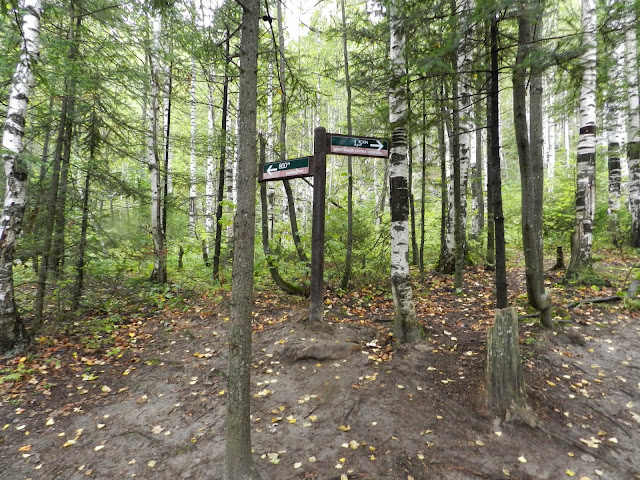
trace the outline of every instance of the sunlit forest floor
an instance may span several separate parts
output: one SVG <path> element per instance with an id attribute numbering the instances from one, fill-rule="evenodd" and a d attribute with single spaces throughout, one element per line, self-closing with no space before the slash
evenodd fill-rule
<path id="1" fill-rule="evenodd" d="M 349 292 L 327 292 L 325 323 L 316 329 L 304 323 L 308 301 L 271 291 L 257 293 L 254 314 L 252 434 L 255 462 L 264 479 L 560 479 L 565 478 L 622 480 L 640 478 L 640 326 L 635 299 L 569 305 L 576 301 L 614 296 L 624 290 L 635 274 L 633 258 L 621 259 L 604 252 L 595 268 L 610 286 L 560 285 L 561 272 L 547 272 L 560 329 L 553 333 L 543 331 L 532 317 L 520 321 L 521 352 L 529 402 L 539 421 L 540 428 L 503 422 L 484 408 L 483 371 L 486 328 L 493 323 L 492 273 L 477 268 L 465 274 L 466 294 L 454 296 L 450 277 L 431 272 L 415 277 L 417 311 L 425 333 L 422 341 L 399 347 L 389 337 L 393 305 L 386 285 L 366 285 Z M 2 361 L 0 418 L 0 478 L 5 479 L 221 479 L 223 473 L 229 295 L 221 291 L 207 293 L 177 290 L 158 294 L 155 304 L 137 287 L 122 284 L 107 292 L 90 292 L 121 300 L 87 310 L 80 318 L 62 319 L 20 356 Z M 528 315 L 522 270 L 509 271 L 510 304 Z"/>

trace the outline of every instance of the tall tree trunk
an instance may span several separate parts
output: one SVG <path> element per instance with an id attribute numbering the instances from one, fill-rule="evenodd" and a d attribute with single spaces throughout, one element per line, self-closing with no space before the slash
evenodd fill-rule
<path id="1" fill-rule="evenodd" d="M 542 80 L 541 71 L 533 66 L 530 67 L 530 130 L 527 124 L 526 99 L 527 61 L 534 41 L 538 41 L 538 35 L 532 35 L 532 28 L 538 33 L 542 27 L 541 23 L 543 5 L 527 3 L 522 5 L 518 20 L 519 30 L 518 49 L 512 78 L 513 84 L 513 101 L 514 123 L 520 168 L 522 205 L 521 210 L 522 221 L 521 223 L 526 276 L 526 284 L 529 303 L 540 312 L 542 325 L 548 328 L 553 327 L 550 299 L 545 290 L 544 279 L 542 226 L 543 200 L 542 103 Z"/>
<path id="2" fill-rule="evenodd" d="M 57 196 L 57 204 L 55 208 L 55 229 L 50 254 L 49 267 L 57 276 L 61 273 L 64 266 L 65 234 L 66 217 L 65 214 L 69 175 L 69 171 L 71 152 L 71 144 L 73 135 L 75 108 L 75 80 L 72 79 L 69 83 L 69 97 L 68 108 L 65 121 L 64 133 L 62 138 L 63 148 L 59 185 Z M 78 52 L 74 52 L 75 57 Z"/>
<path id="3" fill-rule="evenodd" d="M 173 147 L 171 139 L 171 118 L 172 96 L 172 77 L 173 65 L 170 61 L 164 68 L 165 76 L 163 84 L 163 150 L 163 163 L 165 174 L 163 188 L 162 213 L 162 223 L 166 235 L 167 216 L 171 197 L 173 194 L 173 178 L 172 171 Z"/>
<path id="4" fill-rule="evenodd" d="M 229 59 L 229 33 L 227 29 L 225 33 L 227 39 L 225 43 L 225 61 L 222 98 L 221 133 L 220 160 L 218 172 L 218 191 L 216 212 L 214 254 L 212 272 L 214 278 L 218 278 L 221 256 L 222 230 L 222 222 L 225 180 L 225 170 L 227 146 L 227 123 L 229 81 L 228 68 L 226 63 Z"/>
<path id="5" fill-rule="evenodd" d="M 196 212 L 197 190 L 197 168 L 196 145 L 196 117 L 197 113 L 196 108 L 197 103 L 196 90 L 196 79 L 197 71 L 195 58 L 192 57 L 190 87 L 190 149 L 189 204 L 189 235 L 196 237 Z"/>
<path id="6" fill-rule="evenodd" d="M 90 188 L 93 168 L 95 168 L 95 152 L 99 142 L 98 121 L 94 104 L 94 109 L 92 113 L 92 119 L 89 134 L 89 161 L 87 167 L 83 192 L 81 228 L 76 264 L 76 278 L 72 294 L 71 309 L 76 310 L 79 306 L 84 286 L 84 276 L 85 256 L 87 244 L 87 235 L 89 212 L 89 208 Z"/>
<path id="7" fill-rule="evenodd" d="M 274 134 L 273 111 L 273 63 L 270 58 L 268 66 L 268 81 L 267 104 L 267 152 L 266 157 L 268 162 L 274 162 Z M 275 182 L 268 182 L 267 189 L 268 212 L 269 234 L 269 239 L 273 240 L 273 233 L 275 229 Z"/>
<path id="8" fill-rule="evenodd" d="M 347 157 L 347 177 L 348 182 L 347 187 L 347 239 L 345 259 L 344 272 L 340 285 L 342 289 L 347 289 L 351 275 L 352 267 L 353 237 L 353 171 L 352 158 L 349 154 Z M 345 82 L 347 97 L 347 131 L 348 135 L 352 135 L 352 96 L 349 67 L 349 62 L 347 38 L 347 27 L 345 9 L 345 0 L 341 0 L 341 13 L 343 37 L 343 50 L 344 64 Z"/>
<path id="9" fill-rule="evenodd" d="M 583 71 L 580 92 L 580 122 L 579 139 L 577 151 L 577 180 L 575 206 L 575 227 L 571 244 L 571 260 L 566 274 L 567 278 L 576 277 L 578 273 L 591 265 L 592 256 L 593 226 L 595 215 L 596 178 L 595 173 L 596 141 L 596 13 L 595 0 L 582 0 L 582 36 L 585 49 L 581 57 L 581 64 Z"/>
<path id="10" fill-rule="evenodd" d="M 253 296 L 255 217 L 256 161 L 257 68 L 260 7 L 260 0 L 245 0 L 241 26 L 239 94 L 239 136 L 242 140 L 238 145 L 237 205 L 234 220 L 234 230 L 235 234 L 231 307 L 231 320 L 229 336 L 229 362 L 225 462 L 224 480 L 251 480 L 260 478 L 252 460 L 250 406 L 251 390 L 250 386 L 251 366 L 251 331 Z"/>
<path id="11" fill-rule="evenodd" d="M 425 218 L 426 196 L 426 183 L 427 149 L 426 137 L 427 139 L 427 119 L 425 91 L 423 85 L 422 98 L 422 136 L 421 141 L 422 151 L 421 174 L 421 201 L 420 224 L 420 236 L 419 269 L 422 274 L 424 271 L 424 255 L 425 233 Z"/>
<path id="12" fill-rule="evenodd" d="M 147 145 L 146 154 L 147 165 L 150 173 L 151 199 L 151 232 L 154 245 L 154 264 L 151 279 L 161 284 L 166 283 L 166 259 L 165 228 L 162 221 L 162 198 L 162 177 L 159 159 L 157 140 L 159 112 L 159 96 L 160 92 L 158 54 L 159 37 L 162 29 L 160 18 L 153 16 L 152 47 L 147 53 L 150 71 L 150 88 L 146 138 Z"/>
<path id="13" fill-rule="evenodd" d="M 419 253 L 417 239 L 416 223 L 415 206 L 413 188 L 413 142 L 411 133 L 409 130 L 408 141 L 408 180 L 409 202 L 410 233 L 411 249 L 411 264 L 418 266 L 419 264 Z M 409 101 L 408 106 L 409 112 L 411 108 Z M 407 89 L 410 95 L 409 85 L 408 84 Z"/>
<path id="14" fill-rule="evenodd" d="M 286 138 L 288 103 L 288 98 L 285 81 L 285 72 L 286 68 L 284 31 L 282 9 L 282 0 L 277 0 L 278 45 L 279 59 L 278 65 L 279 77 L 279 83 L 281 94 L 281 117 L 279 137 L 279 141 L 280 161 L 284 162 L 287 158 Z M 289 180 L 282 180 L 286 195 L 292 235 L 296 251 L 298 256 L 301 261 L 306 263 L 308 260 L 301 241 L 297 220 L 297 215 L 295 207 L 295 200 Z"/>
<path id="15" fill-rule="evenodd" d="M 409 342 L 417 340 L 420 336 L 420 329 L 418 324 L 410 279 L 408 252 L 409 248 L 409 207 L 407 141 L 407 125 L 408 110 L 406 84 L 402 79 L 406 74 L 405 50 L 406 40 L 403 23 L 396 3 L 392 2 L 389 7 L 390 31 L 390 56 L 392 68 L 392 74 L 389 97 L 389 119 L 392 130 L 392 146 L 390 150 L 390 165 L 389 172 L 390 194 L 389 199 L 391 214 L 391 279 L 394 304 L 394 337 L 401 342 Z"/>
<path id="16" fill-rule="evenodd" d="M 495 262 L 496 309 L 502 309 L 507 307 L 506 249 L 504 227 L 504 221 L 502 200 L 501 183 L 500 141 L 499 130 L 499 73 L 498 50 L 498 19 L 495 15 L 491 17 L 490 36 L 490 51 L 491 65 L 490 72 L 491 76 L 490 89 L 488 100 L 488 141 L 489 145 L 488 168 L 488 195 L 491 206 L 491 215 L 493 219 L 494 230 Z"/>
<path id="17" fill-rule="evenodd" d="M 471 232 L 472 237 L 477 241 L 480 237 L 484 229 L 484 219 L 485 211 L 484 207 L 483 178 L 483 132 L 481 120 L 482 118 L 482 102 L 476 99 L 474 111 L 474 116 L 476 132 L 475 139 L 475 157 L 472 162 L 471 168 L 472 172 L 471 188 L 472 202 L 472 212 L 473 214 Z M 480 91 L 480 82 L 478 79 L 478 86 L 477 90 Z"/>
<path id="18" fill-rule="evenodd" d="M 37 331 L 41 328 L 48 271 L 50 264 L 56 215 L 56 210 L 59 204 L 58 199 L 61 171 L 64 155 L 71 152 L 65 148 L 65 138 L 69 134 L 67 146 L 70 142 L 70 133 L 71 123 L 67 120 L 73 110 L 73 99 L 70 93 L 72 89 L 72 81 L 68 79 L 65 82 L 65 94 L 62 98 L 59 123 L 53 160 L 51 168 L 51 182 L 47 204 L 47 214 L 46 218 L 41 262 L 39 271 L 34 308 L 34 330 Z M 75 1 L 70 4 L 70 17 L 69 30 L 67 36 L 69 43 L 68 59 L 73 59 L 77 53 L 74 40 L 75 34 Z"/>
<path id="19" fill-rule="evenodd" d="M 613 52 L 617 60 L 616 67 L 613 71 L 612 76 L 607 83 L 606 94 L 606 103 L 607 111 L 605 117 L 607 121 L 606 129 L 608 145 L 608 208 L 607 212 L 609 221 L 608 228 L 613 245 L 617 247 L 622 245 L 619 216 L 621 191 L 621 151 L 623 139 L 621 111 L 622 106 L 619 97 L 624 62 L 622 46 L 618 46 Z"/>
<path id="20" fill-rule="evenodd" d="M 437 125 L 440 164 L 441 168 L 441 217 L 440 240 L 440 251 L 439 258 L 436 265 L 436 270 L 446 274 L 454 274 L 454 238 L 453 217 L 454 213 L 452 193 L 450 191 L 451 182 L 449 182 L 450 177 L 447 165 L 448 159 L 447 150 L 448 144 L 445 132 L 446 120 L 448 113 L 445 104 L 444 88 L 440 89 L 440 118 Z"/>
<path id="21" fill-rule="evenodd" d="M 625 60 L 628 92 L 627 141 L 627 158 L 629 170 L 629 206 L 631 217 L 631 245 L 635 248 L 640 248 L 640 102 L 638 86 L 638 69 L 637 58 L 638 52 L 636 35 L 637 21 L 635 10 L 630 5 L 626 25 L 626 56 Z"/>
<path id="22" fill-rule="evenodd" d="M 213 152 L 214 152 L 215 134 L 214 128 L 215 124 L 214 111 L 215 113 L 214 102 L 214 93 L 213 82 L 215 75 L 215 71 L 212 66 L 211 71 L 210 79 L 208 83 L 208 118 L 207 141 L 207 156 L 205 170 L 205 229 L 207 238 L 205 243 L 207 255 L 209 252 L 209 247 L 213 239 L 214 231 L 214 223 L 213 219 L 214 211 L 214 188 L 215 168 Z"/>
<path id="23" fill-rule="evenodd" d="M 55 208 L 55 229 L 49 259 L 49 266 L 58 276 L 64 267 L 65 231 L 66 220 L 65 213 L 71 151 L 71 143 L 73 134 L 76 92 L 77 80 L 72 72 L 69 78 L 65 80 L 66 94 L 69 98 L 63 136 L 63 150 L 58 191 L 56 200 L 57 204 Z M 69 37 L 69 51 L 67 59 L 71 65 L 76 61 L 79 53 L 79 35 L 82 17 L 75 18 L 75 4 L 71 1 L 71 23 L 75 22 L 75 26 L 70 26 Z"/>
<path id="24" fill-rule="evenodd" d="M 27 167 L 21 157 L 24 150 L 23 141 L 27 110 L 30 94 L 35 82 L 33 71 L 39 55 L 40 35 L 40 21 L 42 10 L 40 0 L 25 0 L 23 5 L 21 53 L 12 80 L 3 132 L 2 142 L 4 171 L 6 175 L 2 221 L 0 225 L 0 354 L 5 353 L 26 342 L 27 335 L 17 309 L 15 299 L 13 277 L 13 262 L 16 240 L 21 231 L 26 199 Z"/>

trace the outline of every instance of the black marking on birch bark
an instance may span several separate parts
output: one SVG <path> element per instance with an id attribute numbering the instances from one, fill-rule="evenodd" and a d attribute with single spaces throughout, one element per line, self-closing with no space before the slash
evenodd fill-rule
<path id="1" fill-rule="evenodd" d="M 579 133 L 580 135 L 587 134 L 596 134 L 596 126 L 594 125 L 587 125 L 589 126 L 584 126 L 580 128 Z"/>
<path id="2" fill-rule="evenodd" d="M 407 177 L 394 177 L 390 179 L 390 196 L 391 218 L 392 221 L 406 221 L 409 216 L 408 187 Z"/>

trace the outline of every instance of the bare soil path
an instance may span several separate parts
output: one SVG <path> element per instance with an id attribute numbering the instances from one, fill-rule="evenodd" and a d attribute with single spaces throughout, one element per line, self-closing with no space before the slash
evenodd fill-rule
<path id="1" fill-rule="evenodd" d="M 452 480 L 499 479 L 582 479 L 625 480 L 640 479 L 640 320 L 620 302 L 582 305 L 569 310 L 559 309 L 558 319 L 566 322 L 565 328 L 557 334 L 544 333 L 530 318 L 522 321 L 521 340 L 525 378 L 530 402 L 542 427 L 509 424 L 485 411 L 483 397 L 483 364 L 486 327 L 493 321 L 489 274 L 478 270 L 466 277 L 469 288 L 465 296 L 453 296 L 449 279 L 432 273 L 418 285 L 418 311 L 426 333 L 424 340 L 407 346 L 395 346 L 387 334 L 393 306 L 383 288 L 368 287 L 349 294 L 329 294 L 327 300 L 327 323 L 317 330 L 302 323 L 307 302 L 278 295 L 258 295 L 254 314 L 253 429 L 254 459 L 265 479 L 443 479 Z M 129 342 L 118 354 L 106 349 L 80 349 L 76 343 L 34 346 L 24 357 L 4 361 L 0 368 L 17 370 L 21 362 L 30 369 L 19 382 L 3 382 L 0 417 L 0 479 L 221 479 L 223 466 L 228 312 L 225 303 L 194 297 L 187 312 L 164 310 L 126 320 L 114 334 Z M 563 290 L 561 301 L 613 294 L 615 290 Z M 521 291 L 514 291 L 512 304 L 525 305 Z"/>

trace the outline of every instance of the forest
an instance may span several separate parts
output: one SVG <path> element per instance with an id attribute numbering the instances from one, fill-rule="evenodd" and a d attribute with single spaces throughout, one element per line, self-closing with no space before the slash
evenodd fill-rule
<path id="1" fill-rule="evenodd" d="M 373 479 L 640 479 L 640 367 L 638 311 L 640 307 L 640 100 L 637 38 L 639 3 L 634 0 L 316 0 L 161 0 L 119 2 L 108 0 L 9 0 L 0 6 L 0 102 L 4 172 L 0 258 L 0 479 L 42 478 Z"/>

